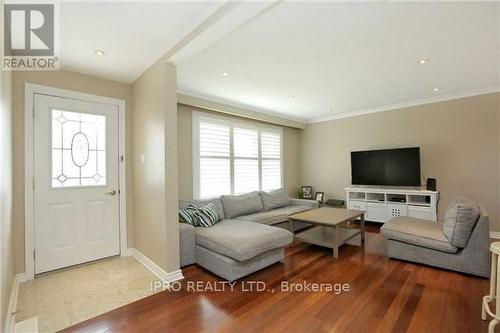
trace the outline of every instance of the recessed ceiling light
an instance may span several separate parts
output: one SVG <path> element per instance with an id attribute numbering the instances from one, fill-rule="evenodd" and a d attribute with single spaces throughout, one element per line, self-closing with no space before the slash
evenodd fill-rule
<path id="1" fill-rule="evenodd" d="M 101 56 L 105 55 L 105 52 L 101 50 L 95 50 L 95 54 L 99 56 Z"/>
<path id="2" fill-rule="evenodd" d="M 432 91 L 436 92 L 440 90 L 440 88 L 436 88 L 438 87 L 432 89 L 434 90 Z"/>
<path id="3" fill-rule="evenodd" d="M 327 107 L 326 112 L 330 113 L 332 111 L 329 107 L 328 109 Z"/>
<path id="4" fill-rule="evenodd" d="M 295 100 L 296 97 L 294 95 L 290 95 L 289 97 L 291 100 Z"/>
<path id="5" fill-rule="evenodd" d="M 221 74 L 223 76 L 229 76 L 230 73 L 227 71 L 222 71 Z"/>
<path id="6" fill-rule="evenodd" d="M 419 64 L 425 64 L 431 60 L 428 58 L 424 58 L 420 60 L 419 59 Z"/>

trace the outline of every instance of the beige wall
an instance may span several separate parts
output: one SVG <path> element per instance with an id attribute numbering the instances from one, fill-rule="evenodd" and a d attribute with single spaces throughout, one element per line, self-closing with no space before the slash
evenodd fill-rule
<path id="1" fill-rule="evenodd" d="M 134 247 L 166 271 L 171 272 L 179 269 L 179 249 L 177 211 L 178 202 L 177 167 L 177 113 L 176 90 L 176 68 L 158 61 L 146 71 L 133 84 L 134 103 L 133 126 L 133 150 L 134 222 Z M 143 164 L 141 160 L 141 155 L 145 157 Z"/>
<path id="2" fill-rule="evenodd" d="M 12 76 L 10 72 L 0 71 L 0 155 L 0 258 L 0 332 L 4 329 L 6 321 L 8 305 L 12 286 L 14 279 L 14 260 L 13 245 L 14 241 L 12 213 L 12 115 L 11 94 Z"/>
<path id="3" fill-rule="evenodd" d="M 179 149 L 178 154 L 179 162 L 179 197 L 182 199 L 192 199 L 193 195 L 193 179 L 192 156 L 193 152 L 192 141 L 192 111 L 198 111 L 216 114 L 228 117 L 241 119 L 248 122 L 253 122 L 251 120 L 207 110 L 196 107 L 178 104 L 178 145 Z M 300 137 L 300 130 L 288 127 L 283 127 L 283 158 L 284 180 L 284 186 L 294 198 L 297 194 L 297 189 L 299 185 L 300 169 L 299 143 Z"/>
<path id="4" fill-rule="evenodd" d="M 13 172 L 14 181 L 13 196 L 14 204 L 13 209 L 15 240 L 15 269 L 17 273 L 25 271 L 24 260 L 24 147 L 24 86 L 26 82 L 81 92 L 126 100 L 126 159 L 127 166 L 131 165 L 132 139 L 131 125 L 132 109 L 132 89 L 131 85 L 66 71 L 53 72 L 14 72 L 13 77 L 13 88 L 12 92 L 13 102 L 13 116 L 14 144 L 13 153 L 14 157 Z M 133 238 L 133 223 L 132 200 L 133 196 L 132 185 L 132 168 L 128 167 L 127 172 L 127 220 L 128 242 L 131 247 Z"/>
<path id="5" fill-rule="evenodd" d="M 350 151 L 417 146 L 421 147 L 421 164 L 423 176 L 436 178 L 441 197 L 439 212 L 440 217 L 451 201 L 460 196 L 470 198 L 478 203 L 485 205 L 492 221 L 492 230 L 500 231 L 500 213 L 499 209 L 500 189 L 500 167 L 499 163 L 500 147 L 499 131 L 500 127 L 499 113 L 500 111 L 499 94 L 497 93 L 407 108 L 401 110 L 384 112 L 318 123 L 312 124 L 303 131 L 301 144 L 302 182 L 313 185 L 316 190 L 326 192 L 327 198 L 345 198 L 345 193 L 343 189 L 350 184 Z"/>

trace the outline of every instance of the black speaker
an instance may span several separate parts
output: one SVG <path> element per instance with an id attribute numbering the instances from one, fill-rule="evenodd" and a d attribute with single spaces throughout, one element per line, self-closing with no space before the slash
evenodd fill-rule
<path id="1" fill-rule="evenodd" d="M 427 178 L 426 189 L 432 191 L 436 191 L 437 186 L 436 185 L 436 179 L 434 178 Z"/>

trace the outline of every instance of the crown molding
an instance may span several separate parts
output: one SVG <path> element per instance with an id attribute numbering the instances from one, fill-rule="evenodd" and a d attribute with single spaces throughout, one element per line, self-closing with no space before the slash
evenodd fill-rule
<path id="1" fill-rule="evenodd" d="M 394 104 L 371 108 L 350 112 L 339 113 L 313 118 L 308 121 L 309 124 L 322 122 L 339 119 L 364 115 L 381 112 L 390 111 L 428 104 L 453 100 L 463 98 L 476 96 L 493 93 L 500 92 L 500 86 L 489 87 L 480 89 L 457 93 L 427 98 L 402 103 Z"/>
<path id="2" fill-rule="evenodd" d="M 306 121 L 296 118 L 276 113 L 276 112 L 261 109 L 246 105 L 244 106 L 238 103 L 229 102 L 216 97 L 197 96 L 197 94 L 189 94 L 181 92 L 178 93 L 178 103 L 185 105 L 192 106 L 223 113 L 266 122 L 300 129 L 304 129 L 310 124 L 352 117 L 382 112 L 391 111 L 417 106 L 441 102 L 476 96 L 500 92 L 500 85 L 490 87 L 428 98 L 420 99 L 412 101 L 359 110 L 357 111 L 334 114 L 312 118 Z"/>
<path id="3" fill-rule="evenodd" d="M 304 120 L 291 117 L 266 110 L 258 109 L 254 107 L 239 104 L 223 100 L 219 98 L 213 97 L 198 96 L 193 94 L 186 94 L 178 91 L 177 98 L 177 102 L 181 104 L 218 112 L 265 122 L 266 122 L 289 127 L 301 129 L 306 129 L 307 124 Z"/>

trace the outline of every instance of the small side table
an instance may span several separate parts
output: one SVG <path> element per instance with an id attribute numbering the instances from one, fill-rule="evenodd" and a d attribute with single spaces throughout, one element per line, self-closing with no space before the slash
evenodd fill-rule
<path id="1" fill-rule="evenodd" d="M 488 333 L 494 333 L 495 327 L 500 321 L 500 266 L 498 262 L 500 253 L 500 242 L 493 242 L 490 246 L 490 251 L 492 252 L 491 261 L 490 290 L 489 295 L 483 297 L 482 308 L 482 314 L 481 316 L 482 320 L 487 320 L 487 315 L 491 316 L 493 319 L 489 322 Z M 494 299 L 496 302 L 496 306 L 495 313 L 492 312 L 489 305 Z"/>

